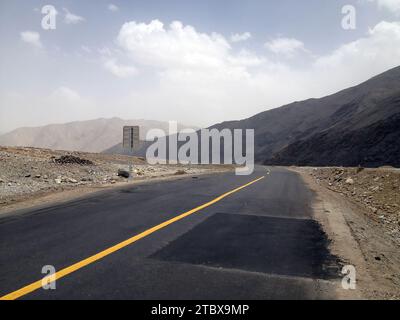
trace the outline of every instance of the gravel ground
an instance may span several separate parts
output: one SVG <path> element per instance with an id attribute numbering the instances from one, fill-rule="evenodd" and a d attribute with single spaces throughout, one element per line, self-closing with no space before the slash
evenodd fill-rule
<path id="1" fill-rule="evenodd" d="M 365 208 L 364 212 L 368 217 L 376 223 L 384 227 L 386 233 L 400 246 L 400 170 L 391 168 L 368 169 L 358 168 L 314 168 L 308 169 L 310 173 L 318 183 L 345 196 Z"/>
<path id="2" fill-rule="evenodd" d="M 56 151 L 36 148 L 22 148 L 0 147 L 0 209 L 9 205 L 42 195 L 62 191 L 74 189 L 116 185 L 127 182 L 126 178 L 118 177 L 118 170 L 129 170 L 129 163 L 134 163 L 134 180 L 142 180 L 159 177 L 189 174 L 201 174 L 212 170 L 216 170 L 215 166 L 148 165 L 143 158 L 139 158 L 119 155 L 112 155 L 77 152 Z M 61 158 L 66 155 L 79 158 L 83 164 L 73 163 L 62 163 Z M 94 164 L 87 164 L 88 160 Z"/>
<path id="3" fill-rule="evenodd" d="M 299 173 L 310 188 L 314 193 L 313 209 L 315 218 L 321 223 L 330 240 L 330 250 L 347 264 L 352 265 L 356 268 L 357 280 L 357 291 L 362 299 L 377 299 L 400 300 L 400 260 L 399 239 L 397 230 L 399 214 L 396 210 L 398 203 L 398 194 L 399 171 L 394 169 L 324 168 L 299 168 L 291 167 L 292 170 Z M 348 296 L 345 290 L 338 290 L 343 299 L 354 299 L 352 295 Z"/>

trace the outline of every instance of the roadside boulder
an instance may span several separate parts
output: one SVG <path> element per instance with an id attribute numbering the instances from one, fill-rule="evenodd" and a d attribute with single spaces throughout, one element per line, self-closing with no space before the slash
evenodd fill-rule
<path id="1" fill-rule="evenodd" d="M 130 175 L 129 171 L 123 169 L 119 169 L 118 171 L 118 175 L 119 177 L 128 178 L 130 177 Z"/>

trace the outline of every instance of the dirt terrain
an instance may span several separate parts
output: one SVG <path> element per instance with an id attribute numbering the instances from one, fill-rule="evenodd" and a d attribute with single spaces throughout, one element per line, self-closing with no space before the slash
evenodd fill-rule
<path id="1" fill-rule="evenodd" d="M 186 175 L 195 175 L 219 171 L 231 170 L 231 166 L 221 166 L 209 165 L 195 166 L 173 165 L 150 165 L 142 158 L 119 155 L 113 155 L 93 153 L 57 151 L 47 149 L 20 147 L 0 147 L 0 213 L 7 212 L 27 206 L 39 204 L 48 201 L 58 201 L 101 189 L 151 179 L 160 179 L 171 178 Z M 134 163 L 133 180 L 118 175 L 119 171 L 129 171 L 129 163 Z"/>
<path id="2" fill-rule="evenodd" d="M 400 171 L 392 168 L 367 169 L 359 168 L 293 168 L 293 170 L 301 174 L 304 180 L 315 193 L 314 210 L 317 219 L 323 226 L 331 241 L 331 250 L 347 263 L 355 266 L 357 273 L 357 287 L 361 298 L 374 299 L 400 299 L 400 207 Z"/>
<path id="3" fill-rule="evenodd" d="M 375 169 L 349 168 L 319 168 L 311 171 L 311 175 L 315 178 L 317 182 L 329 189 L 339 193 L 363 207 L 365 215 L 377 224 L 383 227 L 387 235 L 391 237 L 393 241 L 400 245 L 400 170 L 387 168 Z"/>

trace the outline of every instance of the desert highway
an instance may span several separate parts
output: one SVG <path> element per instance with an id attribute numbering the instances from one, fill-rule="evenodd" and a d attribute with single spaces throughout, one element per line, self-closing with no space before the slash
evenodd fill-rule
<path id="1" fill-rule="evenodd" d="M 180 178 L 172 181 L 156 181 L 110 190 L 66 203 L 28 211 L 0 218 L 0 298 L 5 299 L 317 299 L 334 298 L 334 285 L 337 281 L 337 260 L 329 253 L 326 236 L 312 216 L 311 208 L 313 196 L 297 174 L 282 168 L 268 168 L 259 166 L 251 176 L 235 176 L 233 172 Z M 41 287 L 42 269 L 46 264 L 56 268 L 56 290 L 45 290 Z"/>

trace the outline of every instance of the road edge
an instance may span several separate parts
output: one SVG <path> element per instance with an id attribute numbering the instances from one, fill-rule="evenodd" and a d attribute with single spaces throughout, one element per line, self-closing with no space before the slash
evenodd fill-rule
<path id="1" fill-rule="evenodd" d="M 138 179 L 131 182 L 127 181 L 122 183 L 104 185 L 100 186 L 84 187 L 65 190 L 60 190 L 49 193 L 39 194 L 34 197 L 14 204 L 0 209 L 0 220 L 14 216 L 20 216 L 27 212 L 34 210 L 38 210 L 58 205 L 68 204 L 68 203 L 79 200 L 97 196 L 100 194 L 114 190 L 121 190 L 138 185 L 142 185 L 160 182 L 165 182 L 192 178 L 202 176 L 227 173 L 232 171 L 234 169 L 228 169 L 215 170 L 211 170 L 197 173 L 181 175 L 171 175 Z"/>
<path id="2" fill-rule="evenodd" d="M 341 280 L 337 281 L 336 288 L 336 295 L 338 299 L 345 300 L 363 300 L 371 297 L 368 293 L 370 289 L 368 284 L 372 283 L 372 278 L 369 273 L 367 265 L 359 244 L 353 236 L 351 229 L 346 218 L 350 214 L 354 214 L 350 206 L 346 203 L 345 199 L 338 198 L 337 194 L 332 194 L 319 185 L 304 171 L 299 168 L 287 168 L 298 174 L 305 184 L 314 194 L 311 207 L 312 207 L 313 217 L 319 222 L 330 241 L 329 249 L 332 253 L 340 258 L 345 265 L 351 265 L 355 267 L 356 271 L 356 290 L 347 290 L 342 287 Z"/>

